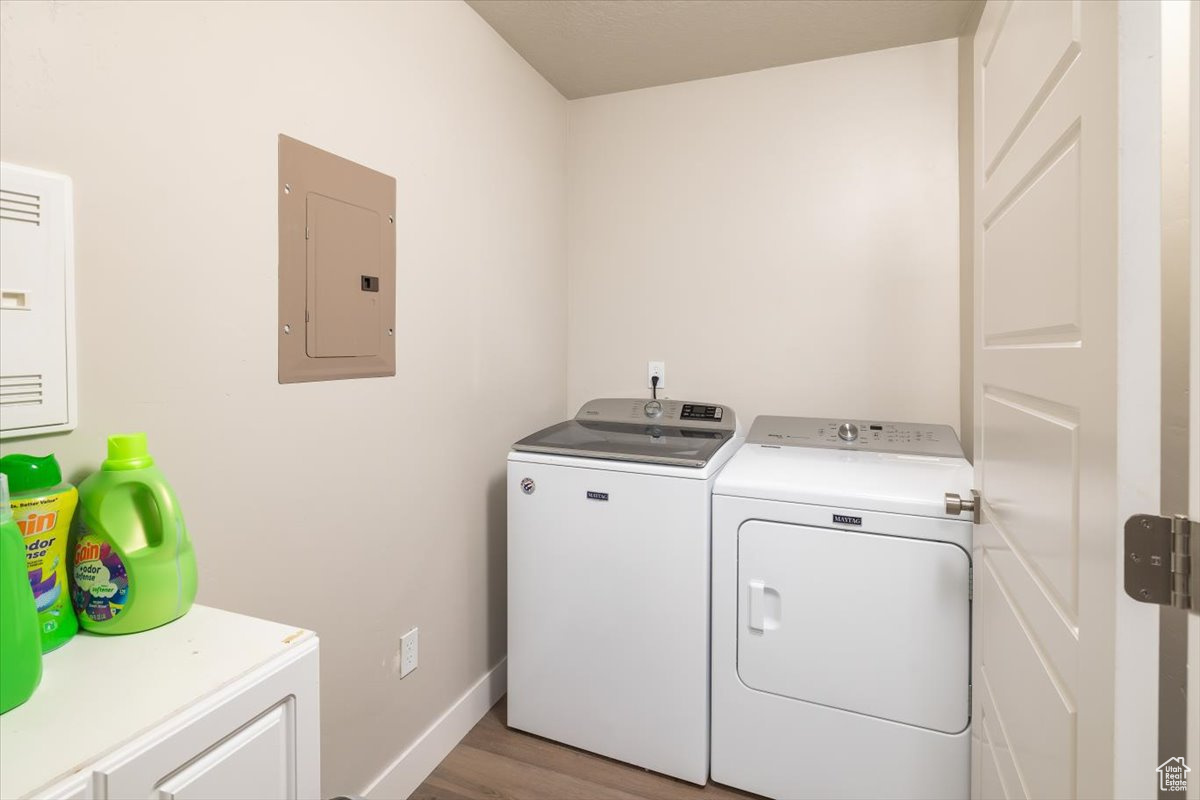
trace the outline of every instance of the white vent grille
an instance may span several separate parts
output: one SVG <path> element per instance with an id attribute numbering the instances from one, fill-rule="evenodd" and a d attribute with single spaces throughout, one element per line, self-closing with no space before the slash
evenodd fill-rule
<path id="1" fill-rule="evenodd" d="M 25 406 L 36 406 L 43 404 L 43 381 L 41 375 L 9 375 L 0 377 L 0 407 Z"/>
<path id="2" fill-rule="evenodd" d="M 41 222 L 41 198 L 37 195 L 0 188 L 0 219 L 31 223 L 39 226 Z"/>

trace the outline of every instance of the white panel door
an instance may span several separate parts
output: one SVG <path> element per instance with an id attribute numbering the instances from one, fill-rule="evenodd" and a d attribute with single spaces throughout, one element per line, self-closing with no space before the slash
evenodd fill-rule
<path id="1" fill-rule="evenodd" d="M 974 794 L 981 797 L 1042 798 L 1112 797 L 1113 785 L 1114 622 L 1118 517 L 1115 503 L 1117 210 L 1117 4 L 1076 0 L 992 0 L 985 9 L 974 43 L 975 129 L 975 330 L 976 476 L 983 498 L 983 520 L 975 535 Z"/>
<path id="2" fill-rule="evenodd" d="M 1189 433 L 1190 437 L 1189 458 L 1189 517 L 1200 520 L 1200 344 L 1200 272 L 1200 159 L 1194 156 L 1200 152 L 1200 77 L 1200 26 L 1200 9 L 1193 6 L 1189 17 L 1190 107 L 1190 129 L 1189 134 L 1191 151 L 1189 196 L 1190 200 L 1190 319 L 1191 325 Z M 1187 742 L 1187 761 L 1193 768 L 1187 794 L 1188 800 L 1200 800 L 1200 615 L 1192 615 L 1189 620 L 1188 698 L 1193 698 L 1188 707 Z"/>

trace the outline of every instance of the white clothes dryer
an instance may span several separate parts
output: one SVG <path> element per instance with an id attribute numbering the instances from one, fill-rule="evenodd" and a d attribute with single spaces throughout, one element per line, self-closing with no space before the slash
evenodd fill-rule
<path id="1" fill-rule="evenodd" d="M 971 520 L 946 513 L 946 492 L 969 496 L 973 472 L 949 426 L 763 416 L 756 419 L 745 442 L 717 478 L 713 496 L 712 699 L 712 780 L 775 798 L 967 798 L 970 794 Z"/>

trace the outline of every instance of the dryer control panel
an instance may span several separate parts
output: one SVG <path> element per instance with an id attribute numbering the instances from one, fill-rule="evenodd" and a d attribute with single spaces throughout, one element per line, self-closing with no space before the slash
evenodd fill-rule
<path id="1" fill-rule="evenodd" d="M 755 419 L 747 438 L 747 444 L 812 447 L 946 457 L 963 458 L 963 453 L 958 438 L 951 426 L 849 419 L 808 418 L 773 416 L 760 416 Z"/>

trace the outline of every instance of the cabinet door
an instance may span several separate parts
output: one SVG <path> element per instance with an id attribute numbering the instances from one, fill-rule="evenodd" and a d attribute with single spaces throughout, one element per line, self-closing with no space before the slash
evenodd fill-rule
<path id="1" fill-rule="evenodd" d="M 313 639 L 226 687 L 199 705 L 187 709 L 98 764 L 94 770 L 102 774 L 107 798 L 202 798 L 209 800 L 299 799 L 319 796 L 319 716 L 317 639 Z"/>
<path id="2" fill-rule="evenodd" d="M 91 773 L 89 772 L 78 774 L 36 795 L 45 800 L 93 800 Z"/>
<path id="3" fill-rule="evenodd" d="M 289 699 L 262 715 L 258 719 L 185 765 L 157 787 L 157 797 L 163 800 L 215 800 L 222 798 L 245 800 L 276 800 L 282 798 L 297 798 L 292 758 L 294 748 L 293 701 Z"/>

